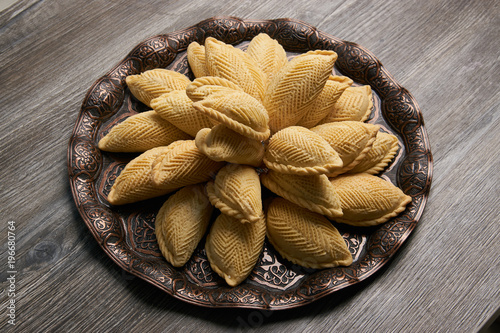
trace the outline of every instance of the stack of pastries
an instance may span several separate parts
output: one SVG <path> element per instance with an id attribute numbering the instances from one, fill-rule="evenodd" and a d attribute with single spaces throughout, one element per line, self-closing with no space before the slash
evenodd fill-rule
<path id="1" fill-rule="evenodd" d="M 260 34 L 252 39 L 244 51 L 210 37 L 202 45 L 192 42 L 187 49 L 189 65 L 195 77 L 193 81 L 182 74 L 167 69 L 155 69 L 127 77 L 126 82 L 131 93 L 152 110 L 133 115 L 111 129 L 99 142 L 99 149 L 112 152 L 135 152 L 141 154 L 128 163 L 116 179 L 108 196 L 109 204 L 121 205 L 170 194 L 156 216 L 155 231 L 160 250 L 167 261 L 177 267 L 184 266 L 206 234 L 205 249 L 212 269 L 231 286 L 237 286 L 249 276 L 258 260 L 266 237 L 280 255 L 294 264 L 316 269 L 350 265 L 353 260 L 345 241 L 331 221 L 359 227 L 379 225 L 402 212 L 412 199 L 391 183 L 376 176 L 390 164 L 399 148 L 398 139 L 393 135 L 381 131 L 378 125 L 366 123 L 373 107 L 371 86 L 355 86 L 350 78 L 332 74 L 337 55 L 334 51 L 319 50 L 307 52 L 289 60 L 283 46 L 265 34 Z M 267 198 L 262 197 L 262 185 L 276 195 Z M 218 217 L 211 222 L 214 209 L 219 211 Z"/>

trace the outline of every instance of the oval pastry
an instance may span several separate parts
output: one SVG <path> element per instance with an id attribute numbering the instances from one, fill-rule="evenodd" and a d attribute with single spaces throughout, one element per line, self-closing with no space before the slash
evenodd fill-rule
<path id="1" fill-rule="evenodd" d="M 334 188 L 326 175 L 308 175 L 304 176 L 280 173 L 272 170 L 267 171 L 269 172 L 260 174 L 261 181 L 264 186 L 276 194 L 302 207 L 326 216 L 333 218 L 341 216 L 343 214 L 340 200 Z"/>
<path id="2" fill-rule="evenodd" d="M 196 42 L 189 43 L 187 50 L 187 54 L 188 62 L 193 73 L 196 78 L 210 75 L 209 74 L 206 65 L 205 47 Z"/>
<path id="3" fill-rule="evenodd" d="M 174 146 L 166 153 L 153 162 L 151 178 L 153 183 L 158 188 L 174 190 L 184 186 L 205 182 L 211 179 L 225 163 L 212 160 L 198 150 L 193 139 L 184 141 L 176 141 Z"/>
<path id="4" fill-rule="evenodd" d="M 363 172 L 371 174 L 376 174 L 384 170 L 394 158 L 399 148 L 398 140 L 395 135 L 390 134 L 379 131 L 371 148 L 360 162 L 355 167 L 348 171 L 348 173 L 361 173 Z"/>
<path id="5" fill-rule="evenodd" d="M 247 93 L 261 102 L 262 100 L 265 88 L 265 75 L 253 59 L 243 51 L 223 42 L 209 36 L 205 41 L 206 63 L 208 71 L 211 76 L 215 76 L 226 79 L 238 85 Z"/>
<path id="6" fill-rule="evenodd" d="M 294 263 L 307 268 L 319 269 L 340 266 L 349 266 L 353 261 L 352 256 L 343 238 L 330 221 L 321 215 L 310 211 L 285 200 L 280 198 L 273 199 L 267 209 L 267 235 L 270 242 L 279 253 L 286 259 Z"/>
<path id="7" fill-rule="evenodd" d="M 365 122 L 369 117 L 373 108 L 372 91 L 370 85 L 360 86 L 350 87 L 345 90 L 334 105 L 329 114 L 317 124 L 321 124 L 339 121 L 358 121 Z"/>
<path id="8" fill-rule="evenodd" d="M 210 129 L 206 128 L 199 131 L 196 136 L 195 141 L 197 148 L 211 159 L 217 161 L 224 161 L 232 163 L 251 165 L 257 167 L 261 165 L 264 152 L 264 146 L 262 142 L 257 140 L 251 139 L 240 134 L 220 124 Z"/>
<path id="9" fill-rule="evenodd" d="M 129 162 L 121 172 L 114 182 L 107 199 L 111 205 L 121 205 L 135 202 L 171 193 L 171 189 L 158 188 L 152 181 L 152 165 L 157 158 L 164 155 L 179 143 L 175 142 L 166 147 L 159 147 L 151 149 L 143 153 Z"/>
<path id="10" fill-rule="evenodd" d="M 203 128 L 209 128 L 213 127 L 211 120 L 203 113 L 199 111 L 192 106 L 193 102 L 186 94 L 185 90 L 176 90 L 151 100 L 151 107 L 163 118 L 184 132 L 189 134 L 191 137 L 195 137 L 198 131 Z"/>
<path id="11" fill-rule="evenodd" d="M 222 78 L 216 77 L 206 76 L 208 77 L 201 77 L 196 79 L 192 82 L 186 87 L 186 93 L 189 98 L 194 102 L 200 101 L 212 94 L 219 92 L 230 92 L 234 90 L 243 91 L 237 84 L 235 84 L 228 80 Z"/>
<path id="12" fill-rule="evenodd" d="M 221 91 L 210 94 L 202 100 L 197 102 L 193 103 L 193 107 L 214 120 L 243 135 L 256 140 L 264 140 L 269 137 L 270 131 L 268 126 L 269 118 L 266 110 L 260 102 L 248 94 L 241 91 L 233 90 L 231 91 Z"/>
<path id="13" fill-rule="evenodd" d="M 333 177 L 339 174 L 344 173 L 356 166 L 365 156 L 372 147 L 380 127 L 376 125 L 355 121 L 344 121 L 340 122 L 336 122 L 319 125 L 310 130 L 316 133 L 328 142 L 333 149 L 339 154 L 344 166 L 326 175 Z"/>
<path id="14" fill-rule="evenodd" d="M 406 195 L 397 187 L 391 183 L 376 176 L 364 173 L 359 174 L 343 175 L 330 179 L 331 182 L 340 199 L 343 212 L 343 216 L 335 218 L 335 221 L 348 224 L 355 226 L 373 226 L 383 223 L 404 211 L 407 204 L 409 204 L 412 200 L 410 196 Z"/>
<path id="15" fill-rule="evenodd" d="M 254 223 L 263 219 L 261 191 L 259 176 L 253 167 L 234 164 L 229 164 L 218 171 L 215 181 L 211 181 L 207 183 L 207 191 L 209 199 L 213 205 L 219 209 L 222 213 L 233 217 L 243 223 Z"/>
<path id="16" fill-rule="evenodd" d="M 264 219 L 258 221 L 254 223 L 241 223 L 234 218 L 224 214 L 220 214 L 214 222 L 207 237 L 205 246 L 207 257 L 212 269 L 220 276 L 225 279 L 226 283 L 232 287 L 236 286 L 242 282 L 249 276 L 256 264 L 262 251 L 266 233 L 266 224 Z"/>
<path id="17" fill-rule="evenodd" d="M 298 126 L 292 126 L 281 130 L 274 134 L 269 141 L 264 157 L 264 162 L 268 168 L 282 173 L 286 173 L 302 175 L 315 174 L 326 174 L 342 168 L 342 161 L 337 152 L 322 137 L 308 129 Z"/>
<path id="18" fill-rule="evenodd" d="M 275 40 L 271 38 L 266 33 L 260 33 L 251 40 L 246 51 L 250 56 L 263 71 L 266 77 L 266 82 L 270 81 L 278 71 L 288 63 L 288 61 L 286 53 L 282 46 Z"/>
<path id="19" fill-rule="evenodd" d="M 318 50 L 316 51 L 310 51 L 294 58 L 289 62 L 276 74 L 267 87 L 263 102 L 264 105 L 268 111 L 270 120 L 269 125 L 273 133 L 290 126 L 297 124 L 323 89 L 327 80 L 332 73 L 333 67 L 338 55 L 332 51 L 326 51 Z"/>
<path id="20" fill-rule="evenodd" d="M 158 68 L 149 70 L 137 75 L 130 75 L 126 77 L 126 82 L 132 94 L 139 100 L 148 106 L 150 106 L 151 100 L 164 94 L 174 90 L 183 90 L 190 82 L 189 78 L 182 74 L 171 70 Z"/>
<path id="21" fill-rule="evenodd" d="M 345 90 L 352 85 L 353 81 L 349 78 L 344 76 L 334 76 L 330 76 L 320 94 L 314 101 L 307 111 L 297 124 L 299 126 L 310 128 L 317 124 L 326 116 L 333 111 L 335 104 Z"/>
<path id="22" fill-rule="evenodd" d="M 161 117 L 154 111 L 146 111 L 129 117 L 122 122 L 112 127 L 110 131 L 99 141 L 98 146 L 101 150 L 112 152 L 144 152 L 150 149 L 161 146 L 166 146 L 175 141 L 180 140 L 185 140 L 191 137 L 166 120 Z"/>
<path id="23" fill-rule="evenodd" d="M 155 219 L 155 233 L 160 251 L 167 261 L 175 267 L 181 267 L 189 260 L 208 227 L 213 209 L 204 190 L 204 184 L 198 184 L 184 187 L 168 198 L 166 202 L 162 205 Z"/>

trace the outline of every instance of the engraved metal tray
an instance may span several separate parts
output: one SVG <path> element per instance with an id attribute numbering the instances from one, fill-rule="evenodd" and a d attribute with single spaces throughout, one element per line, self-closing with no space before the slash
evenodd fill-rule
<path id="1" fill-rule="evenodd" d="M 387 264 L 416 226 L 426 203 L 432 176 L 432 157 L 420 110 L 412 95 L 398 84 L 377 59 L 369 51 L 354 43 L 344 41 L 324 33 L 305 23 L 291 19 L 263 20 L 245 20 L 233 17 L 216 17 L 201 22 L 194 26 L 168 34 L 151 37 L 138 45 L 114 68 L 94 83 L 85 97 L 69 143 L 68 156 L 69 177 L 74 199 L 81 216 L 95 238 L 110 258 L 126 271 L 151 283 L 172 296 L 187 302 L 207 307 L 239 307 L 269 309 L 284 309 L 304 305 L 324 296 L 362 281 Z M 380 124 L 382 129 L 399 137 L 401 148 L 394 161 L 380 176 L 394 183 L 412 198 L 412 202 L 402 214 L 384 224 L 369 228 L 356 228 L 334 223 L 348 244 L 354 260 L 351 266 L 319 270 L 301 268 L 281 258 L 267 241 L 255 269 L 243 283 L 236 287 L 229 287 L 210 267 L 203 248 L 204 238 L 189 262 L 182 268 L 174 268 L 161 256 L 154 234 L 155 216 L 166 196 L 128 205 L 115 207 L 107 202 L 106 197 L 114 181 L 127 162 L 138 155 L 100 152 L 96 143 L 116 123 L 135 113 L 145 111 L 146 107 L 132 97 L 125 83 L 125 76 L 156 68 L 166 68 L 181 72 L 193 79 L 186 57 L 186 48 L 193 40 L 201 43 L 210 36 L 243 48 L 251 38 L 260 33 L 266 33 L 281 43 L 290 56 L 316 49 L 334 50 L 339 56 L 334 69 L 339 74 L 349 76 L 357 85 L 370 84 L 374 93 L 374 110 L 369 122 Z"/>

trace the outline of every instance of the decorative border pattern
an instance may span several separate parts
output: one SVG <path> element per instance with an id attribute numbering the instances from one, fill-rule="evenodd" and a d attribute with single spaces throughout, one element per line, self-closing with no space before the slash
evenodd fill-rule
<path id="1" fill-rule="evenodd" d="M 218 17 L 205 20 L 187 29 L 149 38 L 137 46 L 114 68 L 94 83 L 85 97 L 69 143 L 68 154 L 69 179 L 75 203 L 84 221 L 107 255 L 125 270 L 155 285 L 172 296 L 191 303 L 211 307 L 240 307 L 270 309 L 283 309 L 300 306 L 366 279 L 389 261 L 416 226 L 425 206 L 432 178 L 432 157 L 420 109 L 411 94 L 397 83 L 372 53 L 357 44 L 344 41 L 319 31 L 310 25 L 293 19 L 261 20 L 244 20 L 233 17 Z M 285 262 L 267 243 L 254 271 L 245 283 L 233 288 L 227 286 L 209 267 L 203 247 L 199 247 L 187 265 L 180 269 L 172 267 L 159 254 L 152 231 L 154 219 L 148 211 L 128 211 L 111 207 L 103 200 L 112 180 L 120 170 L 118 161 L 105 166 L 106 158 L 96 146 L 101 125 L 119 112 L 126 97 L 125 77 L 155 68 L 173 66 L 174 70 L 185 68 L 186 64 L 174 63 L 175 58 L 185 52 L 188 45 L 194 41 L 201 43 L 210 36 L 236 45 L 249 40 L 260 33 L 266 33 L 279 41 L 288 52 L 302 52 L 314 49 L 334 50 L 338 55 L 336 70 L 361 84 L 369 84 L 381 100 L 381 113 L 385 124 L 404 141 L 404 152 L 396 168 L 391 168 L 392 176 L 400 188 L 414 199 L 403 214 L 380 226 L 364 230 L 362 235 L 348 232 L 345 237 L 356 259 L 351 266 L 320 270 L 308 270 Z"/>

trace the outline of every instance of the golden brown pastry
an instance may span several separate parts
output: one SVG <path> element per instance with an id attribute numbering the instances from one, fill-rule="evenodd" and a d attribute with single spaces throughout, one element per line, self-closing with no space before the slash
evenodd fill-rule
<path id="1" fill-rule="evenodd" d="M 257 167 L 261 165 L 264 152 L 264 144 L 260 141 L 248 138 L 220 124 L 210 129 L 206 128 L 199 131 L 196 136 L 195 143 L 198 149 L 212 160 L 219 161 L 224 161 L 232 163 L 249 165 Z"/>
<path id="2" fill-rule="evenodd" d="M 166 147 L 159 147 L 148 150 L 128 163 L 116 179 L 107 198 L 110 204 L 115 205 L 121 205 L 140 201 L 159 196 L 164 195 L 172 191 L 171 189 L 158 188 L 152 181 L 152 175 L 151 171 L 152 165 L 157 158 L 165 154 L 178 144 L 175 142 Z"/>
<path id="3" fill-rule="evenodd" d="M 319 95 L 308 109 L 307 113 L 303 116 L 297 124 L 299 126 L 310 128 L 317 124 L 330 113 L 333 111 L 335 104 L 345 90 L 351 86 L 353 82 L 350 78 L 343 76 L 335 76 L 331 75 L 327 81 L 323 89 Z"/>
<path id="4" fill-rule="evenodd" d="M 307 268 L 312 268 L 319 269 L 340 266 L 349 266 L 353 261 L 352 256 L 343 238 L 330 221 L 323 216 L 298 206 L 282 198 L 276 198 L 269 205 L 267 211 L 267 235 L 270 242 L 279 253 L 285 258 L 294 263 Z"/>
<path id="5" fill-rule="evenodd" d="M 255 169 L 249 166 L 234 164 L 228 164 L 218 171 L 215 180 L 207 183 L 207 191 L 209 199 L 213 205 L 219 209 L 222 213 L 233 217 L 243 223 L 254 223 L 264 218 L 263 214 L 260 182 L 259 177 Z"/>
<path id="6" fill-rule="evenodd" d="M 279 131 L 272 136 L 269 142 L 264 155 L 264 162 L 268 168 L 283 173 L 288 173 L 301 175 L 324 174 L 331 173 L 343 167 L 342 161 L 338 154 L 330 145 L 330 144 L 319 135 L 308 129 L 298 126 L 290 126 Z"/>
<path id="7" fill-rule="evenodd" d="M 340 199 L 343 212 L 343 216 L 335 218 L 335 221 L 356 226 L 373 226 L 383 223 L 404 211 L 407 204 L 409 204 L 412 200 L 410 196 L 406 195 L 397 187 L 391 183 L 376 176 L 364 173 L 352 174 L 341 175 L 330 180 Z"/>
<path id="8" fill-rule="evenodd" d="M 176 141 L 173 148 L 153 162 L 152 166 L 153 170 L 151 176 L 153 184 L 158 188 L 175 190 L 187 185 L 196 184 L 210 180 L 225 163 L 212 160 L 199 151 L 195 144 L 194 140 Z"/>
<path id="9" fill-rule="evenodd" d="M 273 78 L 267 87 L 264 97 L 263 103 L 269 114 L 270 121 L 269 125 L 273 133 L 290 126 L 296 125 L 303 116 L 307 113 L 308 109 L 324 88 L 325 84 L 332 72 L 334 64 L 337 58 L 337 54 L 332 51 L 326 51 L 319 50 L 307 52 L 294 58 L 283 67 Z"/>
<path id="10" fill-rule="evenodd" d="M 300 206 L 331 218 L 339 217 L 343 214 L 340 200 L 334 188 L 326 175 L 308 175 L 304 176 L 289 174 L 285 174 L 271 170 L 266 173 L 260 174 L 261 181 L 264 186 L 276 194 Z"/>
<path id="11" fill-rule="evenodd" d="M 226 79 L 238 85 L 247 93 L 261 102 L 262 100 L 265 88 L 265 75 L 253 59 L 243 51 L 221 41 L 209 37 L 205 40 L 206 64 L 208 71 L 211 76 L 215 76 Z"/>
<path id="12" fill-rule="evenodd" d="M 365 85 L 363 86 L 355 86 L 347 88 L 338 99 L 330 113 L 317 124 L 321 124 L 339 121 L 358 121 L 365 122 L 369 117 L 373 108 L 372 91 L 370 85 Z"/>
<path id="13" fill-rule="evenodd" d="M 286 53 L 282 46 L 275 40 L 271 38 L 266 33 L 260 33 L 251 40 L 246 51 L 255 61 L 258 66 L 262 69 L 266 77 L 266 82 L 269 82 L 280 69 L 286 65 L 288 61 Z"/>
<path id="14" fill-rule="evenodd" d="M 250 274 L 255 266 L 262 251 L 266 233 L 266 224 L 264 219 L 258 221 L 254 223 L 241 223 L 236 219 L 222 213 L 214 222 L 207 237 L 205 246 L 207 257 L 212 268 L 218 275 L 225 279 L 226 283 L 231 286 L 236 286 L 245 280 Z"/>
<path id="15" fill-rule="evenodd" d="M 110 131 L 99 141 L 98 146 L 101 150 L 112 152 L 144 152 L 150 149 L 161 146 L 166 146 L 175 141 L 180 140 L 185 140 L 191 137 L 172 124 L 161 117 L 154 111 L 146 111 L 129 117 L 122 122 L 112 127 Z"/>
<path id="16" fill-rule="evenodd" d="M 197 184 L 184 187 L 169 197 L 160 209 L 156 217 L 155 224 L 155 232 L 159 248 L 165 259 L 175 267 L 181 267 L 189 260 L 201 239 L 205 234 L 208 227 L 213 209 L 204 190 L 204 184 Z"/>
<path id="17" fill-rule="evenodd" d="M 151 100 L 164 94 L 174 90 L 183 90 L 191 81 L 183 74 L 170 70 L 158 68 L 156 69 L 149 70 L 137 75 L 131 75 L 126 77 L 126 82 L 132 94 L 139 100 L 148 106 L 150 106 Z"/>
<path id="18" fill-rule="evenodd" d="M 209 117 L 208 117 L 203 113 L 194 108 L 192 100 L 187 96 L 185 90 L 176 90 L 151 100 L 151 107 L 163 118 L 192 137 L 195 137 L 198 131 L 203 128 L 211 128 L 213 125 Z"/>
<path id="19" fill-rule="evenodd" d="M 221 91 L 210 94 L 202 100 L 193 103 L 193 107 L 217 122 L 223 124 L 227 127 L 243 135 L 256 140 L 264 140 L 269 137 L 270 131 L 268 126 L 269 118 L 266 110 L 260 102 L 248 94 L 244 92 L 236 90 L 230 91 Z"/>
<path id="20" fill-rule="evenodd" d="M 343 167 L 327 174 L 330 178 L 339 174 L 344 173 L 356 166 L 365 156 L 372 147 L 380 127 L 376 125 L 355 121 L 344 121 L 340 122 L 336 122 L 319 125 L 310 130 L 316 133 L 328 142 L 333 149 L 338 153 L 343 163 Z"/>
<path id="21" fill-rule="evenodd" d="M 348 171 L 348 173 L 363 173 L 376 174 L 384 170 L 394 158 L 399 148 L 398 140 L 395 135 L 390 134 L 379 131 L 371 148 L 360 162 L 355 167 Z"/>
<path id="22" fill-rule="evenodd" d="M 195 77 L 200 78 L 198 77 L 209 76 L 208 70 L 206 66 L 205 47 L 196 42 L 189 43 L 187 50 L 187 54 L 188 62 L 193 73 Z"/>
<path id="23" fill-rule="evenodd" d="M 229 93 L 234 90 L 243 91 L 241 87 L 234 83 L 226 79 L 210 76 L 205 77 L 201 77 L 196 79 L 192 82 L 186 87 L 186 93 L 189 98 L 194 102 L 202 100 L 212 94 L 219 92 L 227 92 Z"/>

